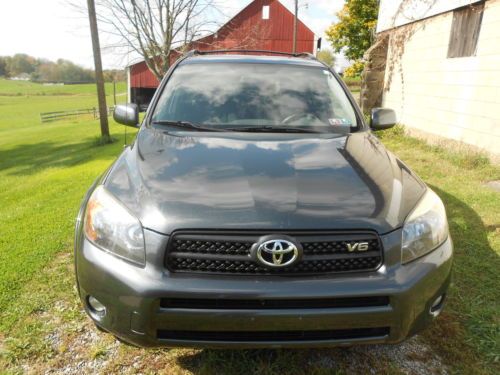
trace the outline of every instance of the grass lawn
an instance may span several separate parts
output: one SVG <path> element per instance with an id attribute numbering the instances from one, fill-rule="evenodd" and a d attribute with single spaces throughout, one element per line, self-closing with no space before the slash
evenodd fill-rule
<path id="1" fill-rule="evenodd" d="M 87 118 L 40 125 L 39 112 L 92 107 L 96 105 L 94 85 L 64 86 L 48 86 L 0 80 L 0 373 L 43 373 L 50 369 L 66 373 L 116 373 L 221 374 L 363 374 L 371 372 L 388 374 L 441 372 L 444 368 L 450 373 L 477 374 L 495 374 L 500 372 L 499 302 L 500 298 L 500 194 L 483 185 L 487 181 L 500 180 L 500 168 L 491 165 L 481 156 L 460 154 L 433 147 L 394 131 L 381 135 L 385 144 L 419 174 L 445 200 L 456 251 L 454 281 L 445 312 L 430 329 L 421 335 L 398 347 L 373 346 L 348 349 L 306 350 L 215 351 L 209 350 L 142 350 L 119 344 L 112 336 L 96 331 L 82 311 L 75 291 L 72 264 L 72 241 L 74 220 L 81 199 L 92 182 L 119 154 L 123 146 L 123 127 L 111 123 L 112 134 L 118 141 L 108 146 L 96 146 L 95 141 L 99 133 L 98 122 Z"/>
<path id="2" fill-rule="evenodd" d="M 4 332 L 15 317 L 5 313 L 18 307 L 12 303 L 29 280 L 52 260 L 55 254 L 69 249 L 71 245 L 71 235 L 79 199 L 89 185 L 110 163 L 119 153 L 123 145 L 123 126 L 111 125 L 113 136 L 121 140 L 107 147 L 94 147 L 99 131 L 98 122 L 88 119 L 40 124 L 39 112 L 96 107 L 95 85 L 45 86 L 24 82 L 0 81 L 0 270 L 0 332 Z M 111 92 L 111 85 L 107 86 L 107 93 Z M 22 91 L 23 95 L 9 95 Z M 125 87 L 121 83 L 121 92 Z"/>
<path id="3" fill-rule="evenodd" d="M 486 158 L 479 155 L 446 151 L 438 147 L 430 146 L 419 140 L 403 136 L 396 131 L 381 137 L 384 143 L 424 179 L 439 195 L 444 201 L 447 211 L 451 234 L 454 241 L 455 249 L 454 278 L 445 312 L 434 326 L 423 334 L 424 339 L 437 351 L 441 353 L 446 362 L 461 373 L 499 373 L 500 369 L 500 193 L 484 185 L 487 181 L 500 180 L 500 168 L 489 164 Z"/>

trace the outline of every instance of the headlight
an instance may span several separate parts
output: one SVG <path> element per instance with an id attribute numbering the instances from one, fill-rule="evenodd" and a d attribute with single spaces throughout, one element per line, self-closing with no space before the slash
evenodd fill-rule
<path id="1" fill-rule="evenodd" d="M 142 266 L 145 264 L 145 257 L 144 236 L 141 223 L 119 202 L 102 186 L 98 186 L 93 192 L 87 204 L 84 228 L 86 236 L 90 241 L 103 250 L 126 260 Z"/>
<path id="2" fill-rule="evenodd" d="M 444 206 L 440 198 L 432 190 L 428 189 L 424 196 L 406 220 L 403 228 L 402 249 L 402 264 L 407 263 L 432 251 L 446 240 L 448 236 L 448 226 L 446 214 Z"/>

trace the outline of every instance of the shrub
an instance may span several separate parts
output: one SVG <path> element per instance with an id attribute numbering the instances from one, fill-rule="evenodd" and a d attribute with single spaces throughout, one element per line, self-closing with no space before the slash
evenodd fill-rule
<path id="1" fill-rule="evenodd" d="M 355 61 L 352 65 L 345 69 L 344 74 L 344 76 L 348 78 L 352 78 L 359 77 L 363 71 L 365 64 L 363 61 L 359 60 Z"/>

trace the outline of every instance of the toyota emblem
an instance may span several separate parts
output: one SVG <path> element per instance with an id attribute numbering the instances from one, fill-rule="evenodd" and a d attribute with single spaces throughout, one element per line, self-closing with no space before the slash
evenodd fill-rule
<path id="1" fill-rule="evenodd" d="M 289 240 L 281 239 L 272 239 L 261 243 L 258 247 L 256 253 L 257 259 L 263 264 L 270 267 L 285 267 L 294 264 L 300 257 L 299 247 Z"/>

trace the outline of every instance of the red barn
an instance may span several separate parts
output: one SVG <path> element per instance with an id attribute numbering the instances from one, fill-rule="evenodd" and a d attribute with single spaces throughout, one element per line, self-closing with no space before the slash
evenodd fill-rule
<path id="1" fill-rule="evenodd" d="M 235 16 L 214 33 L 197 40 L 192 43 L 189 49 L 208 50 L 233 49 L 269 50 L 283 52 L 293 52 L 294 15 L 278 0 L 254 0 Z M 141 104 L 148 104 L 159 84 L 156 78 L 147 67 L 145 62 L 141 61 L 128 67 L 129 101 Z M 315 34 L 299 19 L 297 37 L 297 52 L 315 53 Z"/>

